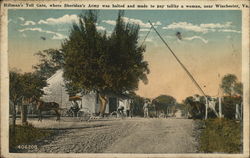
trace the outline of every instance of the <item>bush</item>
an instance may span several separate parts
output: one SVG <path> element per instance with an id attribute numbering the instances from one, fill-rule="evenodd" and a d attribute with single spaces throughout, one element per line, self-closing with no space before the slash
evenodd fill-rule
<path id="1" fill-rule="evenodd" d="M 28 125 L 16 125 L 15 130 L 15 137 L 13 136 L 12 131 L 12 126 L 10 126 L 9 135 L 9 145 L 10 149 L 11 149 L 18 145 L 24 144 L 28 144 L 33 142 L 39 139 L 41 139 L 45 137 L 49 136 L 53 133 L 51 131 L 47 131 L 37 128 L 30 124 L 26 124 Z"/>
<path id="2" fill-rule="evenodd" d="M 224 101 L 222 103 L 222 112 L 225 118 L 234 119 L 235 117 L 236 110 L 235 107 L 236 109 L 236 104 L 240 105 L 242 101 L 242 98 L 241 97 L 235 98 L 236 97 L 226 96 L 228 97 L 224 97 Z"/>
<path id="3" fill-rule="evenodd" d="M 242 128 L 241 123 L 237 122 L 233 120 L 222 119 L 216 118 L 218 119 L 209 119 L 205 121 L 204 120 L 205 125 L 205 129 L 201 132 L 200 141 L 200 151 L 207 153 L 217 152 L 222 153 L 238 153 L 242 152 Z"/>

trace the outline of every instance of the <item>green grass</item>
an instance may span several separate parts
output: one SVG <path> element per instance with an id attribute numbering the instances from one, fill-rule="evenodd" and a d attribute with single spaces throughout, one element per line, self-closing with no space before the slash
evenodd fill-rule
<path id="1" fill-rule="evenodd" d="M 238 153 L 242 152 L 242 130 L 241 123 L 234 120 L 221 119 L 217 118 L 218 119 L 209 119 L 205 121 L 204 120 L 205 125 L 205 129 L 201 132 L 200 139 L 200 150 L 201 152 L 210 153 Z"/>
<path id="2" fill-rule="evenodd" d="M 12 132 L 12 126 L 10 126 L 9 145 L 10 149 L 16 147 L 17 145 L 28 144 L 29 144 L 35 141 L 46 137 L 51 135 L 54 132 L 50 131 L 46 131 L 38 128 L 36 128 L 30 124 L 26 125 L 16 125 L 15 130 L 15 137 L 13 137 Z"/>

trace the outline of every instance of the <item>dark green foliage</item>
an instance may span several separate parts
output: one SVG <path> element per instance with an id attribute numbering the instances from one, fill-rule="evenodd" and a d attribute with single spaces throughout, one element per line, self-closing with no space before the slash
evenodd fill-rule
<path id="1" fill-rule="evenodd" d="M 21 100 L 23 88 L 23 85 L 21 79 L 22 75 L 19 73 L 14 71 L 10 71 L 9 76 L 9 92 L 10 90 L 9 96 L 10 94 L 10 100 L 11 100 L 15 103 L 13 104 L 17 104 L 17 102 Z"/>
<path id="2" fill-rule="evenodd" d="M 233 74 L 229 74 L 225 75 L 222 79 L 220 87 L 223 89 L 224 93 L 225 94 L 230 96 L 235 95 L 242 95 L 243 93 L 243 87 L 242 83 L 237 81 L 237 77 Z"/>
<path id="3" fill-rule="evenodd" d="M 80 87 L 82 86 L 78 85 L 76 84 L 78 83 L 74 83 L 71 81 L 65 81 L 65 84 L 66 90 L 70 97 L 71 96 L 76 96 L 76 94 L 81 93 L 82 93 L 83 95 L 84 91 L 82 91 Z"/>
<path id="4" fill-rule="evenodd" d="M 143 47 L 139 47 L 137 41 L 138 39 L 139 25 L 126 24 L 123 22 L 121 13 L 118 15 L 117 24 L 110 38 L 105 33 L 103 34 L 97 31 L 96 27 L 97 17 L 97 11 L 90 10 L 86 14 L 79 17 L 79 25 L 73 24 L 69 37 L 62 45 L 62 49 L 64 53 L 65 60 L 64 71 L 64 78 L 76 87 L 78 87 L 87 92 L 92 91 L 96 91 L 105 94 L 109 93 L 122 94 L 126 92 L 132 92 L 137 90 L 139 80 L 146 81 L 146 74 L 149 73 L 147 65 L 147 62 L 143 61 L 143 52 L 145 51 Z"/>
<path id="5" fill-rule="evenodd" d="M 222 102 L 222 112 L 225 118 L 232 119 L 236 118 L 235 117 L 236 109 L 236 104 L 240 105 L 238 106 L 241 107 L 240 104 L 241 106 L 242 101 L 242 97 L 237 97 L 227 96 L 226 98 L 225 96 Z M 241 109 L 240 110 L 241 112 Z"/>
<path id="6" fill-rule="evenodd" d="M 200 101 L 196 101 L 193 96 L 191 96 L 187 97 L 184 101 L 184 103 L 187 107 L 188 105 L 188 111 L 190 115 L 191 118 L 196 119 L 203 119 L 205 116 L 205 108 L 206 110 L 205 102 L 203 98 L 204 97 L 200 98 Z M 199 97 L 201 96 L 196 96 Z"/>
<path id="7" fill-rule="evenodd" d="M 10 94 L 10 99 L 15 103 L 23 97 L 26 98 L 30 98 L 33 96 L 39 97 L 43 95 L 44 93 L 41 89 L 47 85 L 46 80 L 43 76 L 41 76 L 36 73 L 26 73 L 22 74 L 14 71 L 10 71 Z"/>
<path id="8" fill-rule="evenodd" d="M 173 107 L 171 106 L 175 106 L 176 102 L 176 99 L 171 96 L 165 95 L 161 95 L 157 97 L 153 100 L 153 104 L 155 105 L 155 110 L 158 111 L 164 111 L 166 113 L 168 108 Z"/>
<path id="9" fill-rule="evenodd" d="M 236 83 L 234 86 L 234 90 L 236 94 L 242 96 L 243 94 L 243 84 L 240 82 Z"/>
<path id="10" fill-rule="evenodd" d="M 53 49 L 48 49 L 46 50 L 40 51 L 34 55 L 37 55 L 39 57 L 40 63 L 34 66 L 33 67 L 39 75 L 44 77 L 47 78 L 51 77 L 57 70 L 61 69 L 64 62 L 64 58 L 63 54 L 61 50 Z"/>
<path id="11" fill-rule="evenodd" d="M 26 73 L 22 74 L 18 72 L 12 71 L 11 70 L 9 76 L 10 76 L 9 80 L 10 98 L 9 98 L 13 103 L 14 105 L 11 107 L 12 111 L 12 121 L 13 127 L 12 125 L 13 130 L 13 134 L 14 136 L 15 126 L 15 119 L 16 113 L 15 108 L 19 103 L 22 107 L 22 123 L 27 123 L 27 111 L 24 110 L 26 106 L 22 105 L 27 103 L 26 101 L 31 99 L 33 97 L 40 98 L 44 93 L 41 89 L 47 85 L 46 80 L 43 76 L 41 76 L 36 73 Z M 23 102 L 25 101 L 26 103 Z"/>
<path id="12" fill-rule="evenodd" d="M 21 126 L 22 125 L 16 125 L 15 137 L 14 138 L 13 136 L 12 128 L 10 128 L 10 130 L 9 135 L 10 133 L 9 140 L 9 145 L 10 149 L 13 148 L 18 145 L 25 144 L 25 145 L 33 142 L 48 136 L 52 134 L 52 132 L 39 129 L 34 127 L 30 124 L 29 124 Z M 15 138 L 15 141 L 14 139 Z"/>
<path id="13" fill-rule="evenodd" d="M 222 114 L 223 114 L 225 118 L 232 119 L 236 118 L 235 117 L 236 109 L 236 104 L 238 104 L 240 108 L 239 110 L 241 111 L 242 110 L 240 104 L 241 106 L 242 101 L 243 89 L 243 85 L 242 83 L 237 81 L 237 77 L 235 75 L 231 74 L 228 74 L 223 77 L 223 78 L 220 85 L 224 92 L 227 96 L 225 96 L 223 97 L 222 106 Z"/>
<path id="14" fill-rule="evenodd" d="M 132 104 L 133 110 L 133 115 L 138 116 L 143 116 L 144 115 L 143 108 L 145 101 L 145 99 L 139 96 L 135 96 L 134 95 Z"/>
<path id="15" fill-rule="evenodd" d="M 199 150 L 202 152 L 209 153 L 238 153 L 242 152 L 242 127 L 240 122 L 237 122 L 233 120 L 222 119 L 216 118 L 218 119 L 209 119 L 205 121 L 204 120 L 205 125 L 205 129 L 202 132 L 200 138 L 200 146 Z"/>

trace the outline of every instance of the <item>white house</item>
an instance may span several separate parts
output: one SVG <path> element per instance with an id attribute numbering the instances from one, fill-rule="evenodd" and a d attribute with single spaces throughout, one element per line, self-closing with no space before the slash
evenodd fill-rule
<path id="1" fill-rule="evenodd" d="M 45 93 L 45 95 L 41 97 L 42 100 L 48 102 L 55 102 L 59 104 L 60 106 L 60 108 L 70 108 L 71 104 L 72 104 L 70 100 L 69 102 L 69 96 L 67 93 L 65 86 L 65 82 L 63 78 L 63 70 L 57 70 L 56 73 L 47 80 L 48 86 L 43 89 Z M 82 101 L 81 99 L 83 109 L 84 108 L 86 108 L 90 110 L 90 112 L 95 113 L 99 112 L 99 108 L 100 104 L 98 101 L 98 99 L 96 93 L 93 92 L 86 95 L 82 96 Z M 108 113 L 109 113 L 109 102 L 107 106 L 105 112 Z"/>

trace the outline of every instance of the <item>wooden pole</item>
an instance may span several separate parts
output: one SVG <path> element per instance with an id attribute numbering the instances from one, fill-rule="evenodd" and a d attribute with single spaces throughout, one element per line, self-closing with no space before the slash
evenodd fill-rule
<path id="1" fill-rule="evenodd" d="M 235 119 L 239 119 L 239 104 L 236 104 L 236 108 Z"/>
<path id="2" fill-rule="evenodd" d="M 206 106 L 205 115 L 205 119 L 207 119 L 208 111 L 208 101 L 207 97 L 205 97 L 206 101 Z"/>
<path id="3" fill-rule="evenodd" d="M 219 104 L 219 117 L 222 118 L 222 108 L 221 101 L 221 97 L 218 98 Z"/>
<path id="4" fill-rule="evenodd" d="M 155 28 L 151 22 L 149 20 L 149 22 L 151 26 L 155 31 L 159 37 L 167 47 L 171 53 L 175 58 L 177 61 L 181 66 L 193 82 L 201 93 L 203 94 L 206 99 L 206 112 L 205 119 L 207 119 L 207 113 L 208 105 L 208 101 L 205 93 L 199 85 L 192 75 L 187 69 L 184 65 L 179 59 L 169 46 L 167 43 L 162 37 L 159 33 Z"/>

